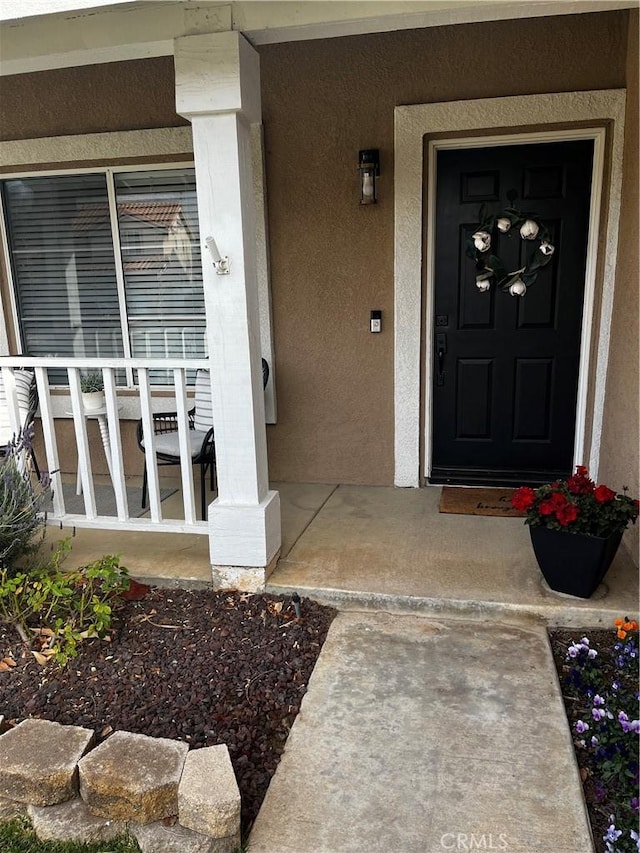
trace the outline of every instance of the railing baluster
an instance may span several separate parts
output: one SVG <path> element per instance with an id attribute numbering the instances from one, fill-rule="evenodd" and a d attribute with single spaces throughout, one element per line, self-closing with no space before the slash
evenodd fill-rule
<path id="1" fill-rule="evenodd" d="M 13 436 L 17 438 L 21 430 L 21 421 L 19 409 L 15 382 L 14 369 L 7 367 L 2 367 L 2 379 L 4 388 L 6 404 L 8 408 L 9 419 L 9 423 Z"/>
<path id="2" fill-rule="evenodd" d="M 148 372 L 146 368 L 140 368 L 138 372 L 138 378 L 140 394 L 141 420 L 142 418 L 149 502 L 151 519 L 156 522 L 162 519 L 158 470 L 155 446 L 155 438 L 152 414 L 152 403 L 150 391 Z"/>
<path id="3" fill-rule="evenodd" d="M 162 531 L 208 534 L 207 522 L 199 520 L 195 495 L 188 426 L 187 375 L 208 367 L 206 358 L 185 358 L 183 349 L 182 358 L 128 358 L 115 356 L 89 357 L 54 356 L 50 357 L 0 356 L 0 368 L 6 389 L 7 418 L 16 430 L 20 422 L 15 389 L 15 369 L 27 369 L 35 371 L 45 449 L 53 489 L 53 508 L 48 520 L 79 527 L 145 531 Z M 184 508 L 184 518 L 163 519 L 160 497 L 160 484 L 153 427 L 153 402 L 150 383 L 151 374 L 175 379 L 175 405 L 169 404 L 177 413 L 178 435 Z M 127 496 L 122 433 L 119 415 L 117 378 L 124 371 L 129 378 L 137 370 L 147 466 L 151 517 L 130 517 Z M 83 407 L 80 386 L 80 371 L 101 371 L 104 379 L 106 402 L 106 414 L 97 415 L 116 499 L 117 515 L 104 516 L 98 515 L 91 457 L 93 442 L 89 440 L 88 416 Z M 70 498 L 65 503 L 55 421 L 70 415 L 73 419 L 78 456 L 78 484 L 83 489 L 84 511 L 69 511 Z M 68 396 L 51 396 L 48 373 L 49 369 L 64 370 L 69 380 Z"/>
<path id="4" fill-rule="evenodd" d="M 122 521 L 126 521 L 129 515 L 128 500 L 126 490 L 126 484 L 122 450 L 122 445 L 117 398 L 117 392 L 113 368 L 103 368 L 103 375 L 107 414 L 109 443 L 111 460 L 111 477 L 115 495 L 118 517 Z"/>
<path id="5" fill-rule="evenodd" d="M 192 525 L 196 520 L 191 448 L 189 438 L 188 408 L 186 390 L 185 371 L 181 369 L 174 369 L 174 380 L 179 438 L 180 462 L 181 470 L 184 513 L 184 520 Z"/>
<path id="6" fill-rule="evenodd" d="M 46 368 L 36 366 L 35 371 L 38 393 L 38 399 L 43 436 L 53 499 L 54 516 L 61 516 L 65 514 L 65 506 L 57 443 L 53 416 L 52 412 L 48 376 Z"/>
<path id="7" fill-rule="evenodd" d="M 81 395 L 79 371 L 77 367 L 68 367 L 68 376 L 78 455 L 78 463 L 86 514 L 88 519 L 94 519 L 97 515 L 94 487 L 89 445 L 87 433 L 87 427 Z"/>

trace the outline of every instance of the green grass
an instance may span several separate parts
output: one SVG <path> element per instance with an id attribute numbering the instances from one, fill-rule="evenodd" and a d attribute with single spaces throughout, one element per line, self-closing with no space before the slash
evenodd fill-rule
<path id="1" fill-rule="evenodd" d="M 130 837 L 108 842 L 85 844 L 75 842 L 43 841 L 38 840 L 27 816 L 22 816 L 14 819 L 7 823 L 0 823 L 0 853 L 141 853 L 136 840 Z M 246 847 L 244 843 L 235 853 L 246 853 Z"/>
<path id="2" fill-rule="evenodd" d="M 73 842 L 39 841 L 34 832 L 27 817 L 20 817 L 4 824 L 0 824 L 0 852 L 5 853 L 139 853 L 139 848 L 134 838 L 125 838 L 115 841 L 84 844 Z"/>

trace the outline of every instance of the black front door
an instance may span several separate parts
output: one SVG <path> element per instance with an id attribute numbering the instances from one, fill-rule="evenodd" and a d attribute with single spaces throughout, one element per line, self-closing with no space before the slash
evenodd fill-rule
<path id="1" fill-rule="evenodd" d="M 570 473 L 573 459 L 593 148 L 591 140 L 438 151 L 437 161 L 433 400 L 433 435 L 431 481 L 473 484 L 541 483 Z M 476 265 L 465 253 L 467 241 L 478 228 L 480 206 L 496 215 L 510 208 L 533 214 L 548 229 L 555 251 L 524 296 L 513 296 L 494 285 L 484 292 L 476 286 Z M 518 228 L 504 234 L 494 228 L 491 251 L 501 259 L 509 272 L 523 268 L 541 242 L 521 239 Z"/>

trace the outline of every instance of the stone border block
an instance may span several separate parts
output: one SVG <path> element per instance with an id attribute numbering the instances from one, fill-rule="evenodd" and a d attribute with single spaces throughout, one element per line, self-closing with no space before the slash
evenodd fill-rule
<path id="1" fill-rule="evenodd" d="M 214 838 L 210 836 L 184 827 L 177 823 L 170 827 L 161 822 L 157 822 L 144 825 L 134 824 L 129 824 L 129 832 L 134 836 L 140 847 L 142 853 L 236 853 L 240 848 L 240 833 L 228 838 Z"/>
<path id="2" fill-rule="evenodd" d="M 77 764 L 88 748 L 93 737 L 93 731 L 82 727 L 62 725 L 48 720 L 28 719 L 0 736 L 0 797 L 41 806 L 53 805 L 74 798 L 78 792 Z"/>
<path id="3" fill-rule="evenodd" d="M 91 811 L 95 816 L 119 820 L 132 820 L 142 824 L 154 822 L 178 814 L 178 787 L 188 749 L 188 744 L 164 738 L 156 738 L 118 730 L 79 762 L 80 793 Z"/>
<path id="4" fill-rule="evenodd" d="M 178 791 L 178 812 L 181 825 L 220 838 L 233 836 L 240 831 L 240 818 L 241 798 L 227 747 L 225 744 L 190 751 L 186 758 L 183 772 Z"/>
<path id="5" fill-rule="evenodd" d="M 103 819 L 93 816 L 82 799 L 78 798 L 60 804 L 42 807 L 30 805 L 27 810 L 39 841 L 59 841 L 87 843 L 109 841 L 125 834 L 127 828 L 124 822 Z"/>

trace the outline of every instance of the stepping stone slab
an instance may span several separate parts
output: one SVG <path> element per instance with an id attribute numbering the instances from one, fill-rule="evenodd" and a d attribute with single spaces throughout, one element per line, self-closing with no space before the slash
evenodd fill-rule
<path id="1" fill-rule="evenodd" d="M 240 833 L 228 838 L 215 838 L 184 827 L 177 823 L 173 826 L 166 826 L 162 821 L 144 825 L 129 824 L 129 832 L 135 837 L 142 853 L 236 853 L 240 848 Z"/>
<path id="2" fill-rule="evenodd" d="M 96 816 L 119 820 L 132 820 L 142 824 L 154 822 L 178 814 L 178 786 L 188 748 L 187 744 L 163 738 L 155 738 L 127 732 L 116 732 L 79 762 L 80 793 L 92 813 Z"/>
<path id="3" fill-rule="evenodd" d="M 26 812 L 26 804 L 0 797 L 0 824 L 6 823 L 23 814 Z"/>
<path id="4" fill-rule="evenodd" d="M 180 824 L 184 826 L 210 835 L 217 838 L 235 835 L 240 829 L 240 820 L 241 798 L 227 747 L 225 744 L 190 751 L 186 758 L 183 772 L 178 791 L 178 812 Z"/>
<path id="5" fill-rule="evenodd" d="M 28 806 L 28 812 L 38 839 L 45 841 L 61 841 L 86 843 L 106 841 L 112 840 L 126 833 L 126 823 L 117 821 L 107 820 L 93 816 L 82 799 L 78 798 L 56 805 L 43 807 L 35 806 Z"/>
<path id="6" fill-rule="evenodd" d="M 0 736 L 0 797 L 41 806 L 53 805 L 76 797 L 78 792 L 77 764 L 86 751 L 93 737 L 93 731 L 82 727 L 61 725 L 47 720 L 27 719 L 14 728 Z"/>

